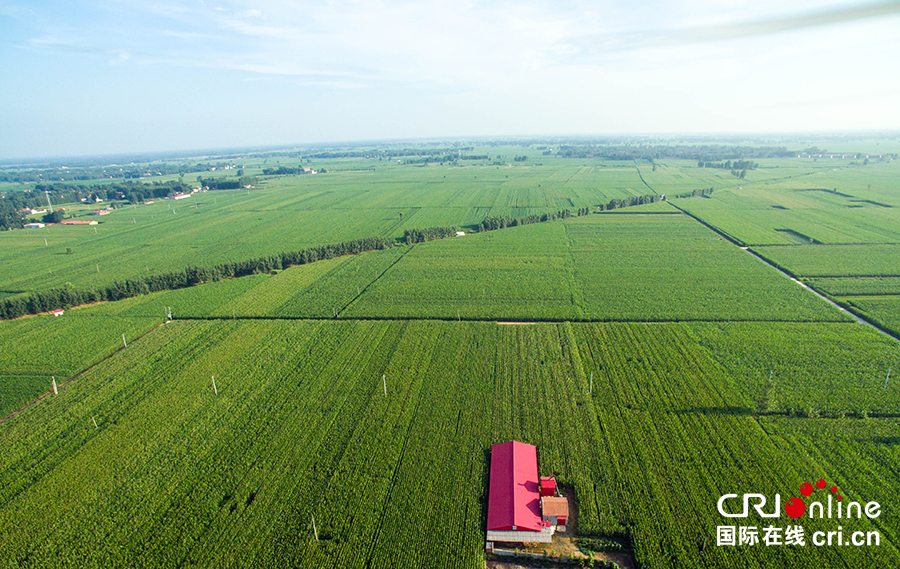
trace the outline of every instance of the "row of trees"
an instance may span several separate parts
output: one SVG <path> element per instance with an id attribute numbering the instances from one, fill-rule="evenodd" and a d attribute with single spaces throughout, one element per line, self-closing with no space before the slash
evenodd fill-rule
<path id="1" fill-rule="evenodd" d="M 455 236 L 457 231 L 455 226 L 449 226 L 447 227 L 433 227 L 425 229 L 414 229 L 405 231 L 403 239 L 406 244 L 418 243 Z"/>
<path id="2" fill-rule="evenodd" d="M 489 231 L 499 229 L 549 221 L 557 219 L 562 219 L 572 217 L 572 212 L 566 209 L 555 212 L 530 215 L 516 218 L 505 216 L 491 216 L 484 219 L 479 226 L 479 231 Z M 587 208 L 578 209 L 580 215 Z"/>
<path id="3" fill-rule="evenodd" d="M 676 198 L 704 197 L 708 196 L 714 191 L 712 187 L 708 188 L 702 189 L 696 189 L 689 193 L 685 193 L 674 196 Z"/>
<path id="4" fill-rule="evenodd" d="M 525 225 L 572 217 L 573 213 L 569 208 L 555 212 L 551 212 L 520 217 L 502 216 L 490 216 L 485 218 L 473 232 L 481 232 Z M 434 227 L 426 229 L 418 229 L 406 230 L 403 239 L 408 244 L 418 243 L 455 236 L 458 229 L 452 225 L 443 227 Z M 577 209 L 575 216 L 590 215 L 590 207 Z"/>
<path id="5" fill-rule="evenodd" d="M 177 271 L 151 275 L 114 283 L 104 288 L 77 289 L 71 285 L 64 288 L 32 293 L 26 297 L 7 298 L 0 302 L 0 319 L 10 319 L 93 302 L 118 300 L 159 291 L 179 289 L 206 282 L 267 272 L 350 254 L 357 254 L 365 251 L 387 249 L 395 244 L 395 240 L 379 237 L 370 237 L 320 246 L 242 261 L 224 263 L 211 267 L 193 266 Z"/>
<path id="6" fill-rule="evenodd" d="M 202 186 L 207 187 L 211 190 L 239 189 L 248 186 L 256 185 L 258 181 L 256 177 L 250 176 L 241 176 L 236 178 L 200 178 L 199 181 Z"/>
<path id="7" fill-rule="evenodd" d="M 19 169 L 9 168 L 0 169 L 0 182 L 22 183 L 33 182 L 43 183 L 48 181 L 59 182 L 75 182 L 91 180 L 143 178 L 149 176 L 164 176 L 170 174 L 184 175 L 190 172 L 202 172 L 232 164 L 231 162 L 219 162 L 215 164 L 208 162 L 204 164 L 168 160 L 140 164 L 120 162 L 119 164 L 111 164 L 101 156 L 97 158 L 73 163 L 67 161 L 65 166 L 61 164 L 42 164 L 24 165 Z M 132 157 L 137 162 L 147 162 L 147 157 Z"/>
<path id="8" fill-rule="evenodd" d="M 758 163 L 748 160 L 727 160 L 723 162 L 710 162 L 698 161 L 698 167 L 703 168 L 714 168 L 732 170 L 754 170 L 758 168 Z"/>
<path id="9" fill-rule="evenodd" d="M 598 208 L 600 211 L 616 209 L 638 205 L 654 203 L 661 199 L 661 195 L 642 195 L 623 199 L 617 198 L 613 198 L 606 205 L 601 204 Z"/>
<path id="10" fill-rule="evenodd" d="M 470 151 L 475 148 L 471 146 L 453 147 L 446 146 L 444 147 L 436 146 L 426 148 L 393 148 L 379 149 L 375 148 L 367 150 L 345 151 L 328 151 L 316 152 L 309 154 L 308 157 L 319 159 L 354 158 L 373 158 L 377 157 L 386 159 L 422 156 L 453 155 L 457 155 L 461 152 Z M 304 158 L 307 156 L 298 154 L 294 155 L 287 154 L 290 157 L 294 156 Z"/>
<path id="11" fill-rule="evenodd" d="M 599 142 L 594 144 L 583 144 L 579 145 L 561 144 L 557 153 L 560 157 L 585 158 L 600 158 L 613 161 L 638 160 L 643 159 L 647 160 L 669 158 L 696 160 L 703 163 L 727 160 L 742 160 L 746 158 L 761 158 L 794 157 L 798 152 L 782 147 L 753 147 L 737 145 L 727 146 L 716 144 L 640 144 Z"/>
<path id="12" fill-rule="evenodd" d="M 280 166 L 276 168 L 264 168 L 262 172 L 264 176 L 265 175 L 282 175 L 305 174 L 304 166 L 291 167 L 285 166 Z"/>

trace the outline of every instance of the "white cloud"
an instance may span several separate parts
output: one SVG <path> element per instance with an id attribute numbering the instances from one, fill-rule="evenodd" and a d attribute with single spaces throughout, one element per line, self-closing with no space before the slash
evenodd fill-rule
<path id="1" fill-rule="evenodd" d="M 139 66 L 147 83 L 169 94 L 184 92 L 187 68 L 206 81 L 232 81 L 230 88 L 178 101 L 170 94 L 157 114 L 159 123 L 193 121 L 199 116 L 219 116 L 223 109 L 241 114 L 249 125 L 275 124 L 286 132 L 301 132 L 304 140 L 354 137 L 500 134 L 758 130 L 900 127 L 900 117 L 890 106 L 900 86 L 900 75 L 891 72 L 900 53 L 900 1 L 880 5 L 881 16 L 868 14 L 868 4 L 846 4 L 844 0 L 796 1 L 681 0 L 637 4 L 623 0 L 498 1 L 438 0 L 419 2 L 334 0 L 326 2 L 260 0 L 162 1 L 148 6 L 139 0 L 89 4 L 99 12 L 77 18 L 41 10 L 41 15 L 17 20 L 29 33 L 13 40 L 36 55 L 65 51 L 93 77 L 91 65 L 118 77 Z M 47 68 L 35 72 L 54 77 L 52 57 L 43 57 Z M 85 92 L 104 88 L 84 81 Z M 73 14 L 87 8 L 77 2 L 71 8 Z M 121 115 L 130 115 L 123 99 Z M 103 63 L 124 67 L 110 71 Z"/>

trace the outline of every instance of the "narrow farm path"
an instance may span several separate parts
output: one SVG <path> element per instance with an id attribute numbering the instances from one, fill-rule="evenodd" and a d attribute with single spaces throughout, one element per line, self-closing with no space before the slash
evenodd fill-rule
<path id="1" fill-rule="evenodd" d="M 781 274 L 802 287 L 851 317 L 858 323 L 869 326 L 884 335 L 896 341 L 900 342 L 900 338 L 882 329 L 860 316 L 849 311 L 821 293 L 805 284 L 783 270 L 776 266 L 760 255 L 747 247 L 741 247 L 741 249 L 746 251 L 759 261 L 773 268 Z"/>
<path id="2" fill-rule="evenodd" d="M 81 371 L 75 374 L 68 379 L 57 384 L 57 390 L 70 383 L 100 364 L 127 348 L 123 345 L 104 357 L 90 365 Z M 26 409 L 47 397 L 51 394 L 50 389 L 39 396 L 11 412 L 0 420 L 0 424 L 4 423 L 8 420 L 14 417 Z M 159 329 L 167 323 L 164 321 L 152 329 L 132 340 L 132 342 L 139 340 Z"/>
<path id="3" fill-rule="evenodd" d="M 838 310 L 849 316 L 858 323 L 868 326 L 891 339 L 900 343 L 900 338 L 886 331 L 864 318 L 846 309 L 824 295 L 800 281 L 793 276 L 750 249 L 748 245 L 736 239 L 730 235 L 705 222 L 692 214 L 676 205 L 668 202 L 674 207 L 693 219 L 716 233 L 731 243 L 748 253 L 761 262 L 775 270 L 780 274 L 801 286 L 806 290 L 817 296 L 831 305 Z"/>
<path id="4" fill-rule="evenodd" d="M 648 189 L 655 193 L 655 191 L 644 179 L 641 173 L 640 169 L 638 165 L 637 160 L 634 160 L 634 165 L 641 180 Z"/>

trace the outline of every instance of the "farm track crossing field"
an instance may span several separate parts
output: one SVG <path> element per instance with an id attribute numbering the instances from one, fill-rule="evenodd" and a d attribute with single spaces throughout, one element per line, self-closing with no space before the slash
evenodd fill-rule
<path id="1" fill-rule="evenodd" d="M 769 324 L 542 324 L 518 327 L 469 322 L 214 321 L 168 323 L 90 370 L 51 399 L 43 400 L 0 428 L 0 551 L 9 565 L 160 566 L 481 567 L 483 562 L 483 521 L 489 444 L 513 438 L 538 445 L 542 474 L 558 472 L 561 483 L 575 488 L 583 533 L 629 535 L 641 566 L 895 565 L 898 561 L 896 517 L 853 520 L 854 527 L 883 533 L 878 548 L 700 548 L 721 521 L 714 507 L 719 495 L 733 488 L 788 493 L 815 472 L 838 476 L 848 495 L 891 503 L 890 485 L 897 448 L 877 442 L 900 436 L 896 423 L 881 420 L 792 418 L 731 411 L 750 405 L 739 383 L 740 360 L 728 362 L 693 339 L 697 333 L 735 333 L 732 343 L 752 343 Z M 825 429 L 843 452 L 819 451 L 815 440 Z M 794 324 L 808 338 L 821 329 L 853 324 Z M 864 422 L 876 424 L 877 440 L 857 437 Z M 879 457 L 864 469 L 852 456 Z M 314 541 L 310 521 L 314 515 L 320 540 Z M 830 526 L 811 520 L 806 531 Z M 214 395 L 209 376 L 215 375 L 219 393 Z M 889 387 L 891 406 L 900 391 Z M 383 395 L 381 375 L 386 377 L 388 396 Z M 841 369 L 829 376 L 841 382 Z M 796 333 L 793 345 L 806 341 Z M 896 345 L 890 358 L 900 360 Z"/>

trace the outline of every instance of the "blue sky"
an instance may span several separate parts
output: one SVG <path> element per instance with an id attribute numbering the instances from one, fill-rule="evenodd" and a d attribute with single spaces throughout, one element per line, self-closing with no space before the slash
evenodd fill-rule
<path id="1" fill-rule="evenodd" d="M 0 158 L 172 150 L 398 138 L 550 134 L 679 133 L 900 129 L 900 2 L 762 1 L 698 0 L 636 3 L 620 1 L 495 2 L 227 1 L 204 0 L 31 2 L 0 0 Z"/>

